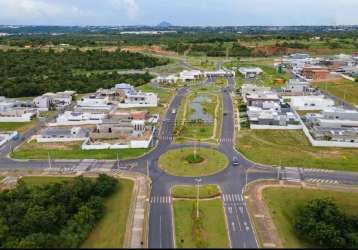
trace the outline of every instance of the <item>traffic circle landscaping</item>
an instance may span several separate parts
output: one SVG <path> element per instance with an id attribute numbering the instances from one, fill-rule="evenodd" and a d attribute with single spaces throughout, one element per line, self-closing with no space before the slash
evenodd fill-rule
<path id="1" fill-rule="evenodd" d="M 229 161 L 225 155 L 214 149 L 204 148 L 182 148 L 180 149 L 171 150 L 161 156 L 159 160 L 159 167 L 167 173 L 171 175 L 178 176 L 188 177 L 207 176 L 212 175 L 221 171 L 227 167 Z"/>

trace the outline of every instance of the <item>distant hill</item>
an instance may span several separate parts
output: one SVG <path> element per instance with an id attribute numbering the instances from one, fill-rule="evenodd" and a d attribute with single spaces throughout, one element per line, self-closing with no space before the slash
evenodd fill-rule
<path id="1" fill-rule="evenodd" d="M 157 25 L 157 27 L 166 28 L 174 26 L 170 23 L 165 21 L 164 21 L 160 23 Z"/>

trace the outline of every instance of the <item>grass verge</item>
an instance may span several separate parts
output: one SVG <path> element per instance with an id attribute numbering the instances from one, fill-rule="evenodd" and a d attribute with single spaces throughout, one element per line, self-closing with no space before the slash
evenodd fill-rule
<path id="1" fill-rule="evenodd" d="M 200 215 L 199 219 L 196 219 L 196 202 L 189 200 L 175 200 L 173 205 L 174 209 L 174 214 L 176 238 L 176 244 L 177 248 L 229 248 L 229 242 L 225 224 L 224 212 L 222 203 L 220 199 L 200 201 L 199 205 L 200 211 Z"/>
<path id="2" fill-rule="evenodd" d="M 176 198 L 195 199 L 197 194 L 197 187 L 195 186 L 186 186 L 182 185 L 184 186 L 176 186 L 172 188 L 172 195 L 175 199 Z M 213 198 L 221 195 L 221 193 L 217 185 L 201 185 L 203 186 L 199 186 L 199 198 L 202 199 Z"/>
<path id="3" fill-rule="evenodd" d="M 249 159 L 255 162 L 272 165 L 279 165 L 297 167 L 317 168 L 346 171 L 358 171 L 358 149 L 332 148 L 328 148 L 312 147 L 302 131 L 286 131 L 282 130 L 278 131 L 268 130 L 241 130 L 238 134 L 236 145 L 239 151 L 245 155 Z"/>
<path id="4" fill-rule="evenodd" d="M 16 131 L 20 133 L 27 131 L 29 129 L 34 126 L 37 121 L 39 120 L 35 119 L 30 122 L 21 123 L 19 122 L 4 122 L 0 123 L 0 131 Z"/>
<path id="5" fill-rule="evenodd" d="M 268 188 L 263 191 L 263 197 L 270 211 L 271 215 L 283 244 L 283 248 L 306 248 L 317 247 L 306 242 L 295 234 L 293 226 L 295 217 L 299 206 L 304 203 L 317 198 L 330 198 L 347 214 L 358 216 L 358 193 L 343 192 L 323 190 L 319 190 L 292 188 Z"/>

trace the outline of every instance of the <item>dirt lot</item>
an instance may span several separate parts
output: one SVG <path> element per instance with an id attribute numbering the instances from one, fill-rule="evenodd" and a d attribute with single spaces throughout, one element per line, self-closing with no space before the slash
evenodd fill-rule
<path id="1" fill-rule="evenodd" d="M 129 47 L 124 47 L 121 49 L 122 51 L 135 52 L 147 52 L 154 53 L 165 56 L 177 56 L 177 53 L 170 51 L 163 50 L 160 46 L 127 46 Z"/>

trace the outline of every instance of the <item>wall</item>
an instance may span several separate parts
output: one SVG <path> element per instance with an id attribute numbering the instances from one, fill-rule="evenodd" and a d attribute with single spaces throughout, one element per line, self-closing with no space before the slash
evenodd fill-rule
<path id="1" fill-rule="evenodd" d="M 302 125 L 293 125 L 283 126 L 265 125 L 259 125 L 251 124 L 250 127 L 250 129 L 263 130 L 300 130 L 302 129 Z"/>
<path id="2" fill-rule="evenodd" d="M 73 126 L 90 125 L 94 125 L 101 124 L 102 122 L 102 120 L 88 120 L 86 121 L 70 121 L 57 123 L 48 123 L 49 128 L 50 127 L 63 126 Z"/>
<path id="3" fill-rule="evenodd" d="M 80 141 L 84 141 L 88 139 L 87 137 L 83 138 L 47 138 L 37 137 L 36 139 L 38 143 L 45 143 L 62 142 L 71 142 Z"/>
<path id="4" fill-rule="evenodd" d="M 21 122 L 25 123 L 26 122 L 30 122 L 31 120 L 31 118 L 29 117 L 0 117 L 0 122 Z"/>
<path id="5" fill-rule="evenodd" d="M 9 141 L 13 139 L 17 136 L 18 136 L 18 132 L 14 131 L 15 132 L 9 132 L 9 134 L 6 134 L 5 138 L 1 141 L 0 142 L 0 146 L 4 145 L 5 144 Z"/>

